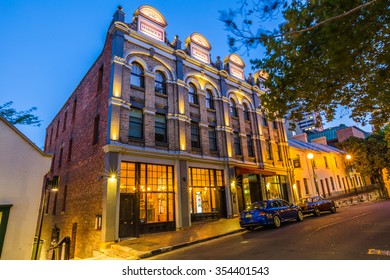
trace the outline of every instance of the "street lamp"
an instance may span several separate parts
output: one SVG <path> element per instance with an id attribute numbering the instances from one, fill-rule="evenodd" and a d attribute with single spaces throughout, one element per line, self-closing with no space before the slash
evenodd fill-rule
<path id="1" fill-rule="evenodd" d="M 311 160 L 312 170 L 313 175 L 313 179 L 316 191 L 318 196 L 319 196 L 319 192 L 318 185 L 316 178 L 314 163 L 314 155 L 312 153 L 308 153 L 307 157 Z"/>
<path id="2" fill-rule="evenodd" d="M 59 176 L 53 176 L 53 179 L 49 180 L 51 179 L 46 178 L 44 185 L 44 189 L 43 200 L 41 204 L 42 206 L 40 210 L 39 223 L 36 246 L 34 254 L 34 260 L 38 260 L 38 255 L 41 236 L 43 223 L 44 215 L 45 210 L 47 202 L 47 193 L 50 191 L 58 191 L 59 181 Z"/>
<path id="3" fill-rule="evenodd" d="M 358 193 L 356 185 L 354 182 L 353 177 L 352 165 L 350 163 L 352 158 L 353 157 L 349 154 L 346 155 L 347 163 L 347 170 L 349 173 L 350 178 L 353 189 L 354 188 L 356 196 L 358 195 Z"/>

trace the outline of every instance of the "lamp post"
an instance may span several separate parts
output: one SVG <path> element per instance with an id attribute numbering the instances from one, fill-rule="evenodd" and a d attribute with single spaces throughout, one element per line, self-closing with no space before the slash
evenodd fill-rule
<path id="1" fill-rule="evenodd" d="M 358 193 L 356 185 L 354 182 L 353 177 L 352 165 L 350 163 L 352 158 L 353 157 L 349 154 L 346 155 L 347 164 L 347 168 L 351 182 L 353 188 L 354 188 L 356 196 L 358 195 Z"/>
<path id="2" fill-rule="evenodd" d="M 52 180 L 46 178 L 44 185 L 44 189 L 43 200 L 41 204 L 42 206 L 40 210 L 37 239 L 36 246 L 34 254 L 34 260 L 38 260 L 38 256 L 40 241 L 42 230 L 44 215 L 45 210 L 47 202 L 47 193 L 50 191 L 58 191 L 59 177 L 54 175 Z"/>
<path id="3" fill-rule="evenodd" d="M 311 160 L 312 170 L 313 175 L 313 179 L 316 191 L 318 196 L 320 195 L 319 193 L 318 184 L 316 178 L 314 163 L 314 155 L 312 153 L 308 153 L 307 157 Z"/>

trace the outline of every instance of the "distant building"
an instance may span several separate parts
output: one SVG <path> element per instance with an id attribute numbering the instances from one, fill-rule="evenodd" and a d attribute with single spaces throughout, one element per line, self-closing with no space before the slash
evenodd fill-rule
<path id="1" fill-rule="evenodd" d="M 370 135 L 370 133 L 366 132 L 359 128 L 355 126 L 346 126 L 345 124 L 341 124 L 338 126 L 324 129 L 323 131 L 317 132 L 308 132 L 307 137 L 309 142 L 313 140 L 321 137 L 325 137 L 326 139 L 327 144 L 335 147 L 336 143 L 342 142 L 352 136 L 364 139 Z"/>
<path id="2" fill-rule="evenodd" d="M 295 123 L 295 127 L 293 130 L 292 125 L 291 126 L 292 121 L 288 119 L 288 115 L 286 118 L 286 129 L 288 138 L 303 133 L 321 132 L 323 129 L 322 123 L 318 126 L 316 126 L 316 121 L 319 117 L 320 119 L 320 114 L 317 112 L 311 111 L 313 112 L 305 112 L 302 119 Z"/>
<path id="3" fill-rule="evenodd" d="M 354 187 L 359 188 L 366 184 L 362 179 L 359 174 L 354 172 L 349 174 L 347 172 L 345 158 L 346 152 L 327 145 L 324 137 L 314 140 L 316 142 L 307 142 L 306 134 L 295 136 L 295 139 L 289 139 L 289 150 L 294 170 L 294 179 L 295 183 L 293 186 L 294 193 L 296 198 L 300 198 L 313 195 L 321 195 L 327 197 L 344 192 L 346 193 L 354 191 Z M 308 158 L 309 153 L 313 153 L 313 159 Z"/>
<path id="4" fill-rule="evenodd" d="M 49 172 L 52 156 L 43 152 L 15 127 L 0 116 L 0 225 L 0 259 L 5 260 L 29 260 L 32 256 L 32 251 L 39 210 L 42 191 L 43 178 Z"/>

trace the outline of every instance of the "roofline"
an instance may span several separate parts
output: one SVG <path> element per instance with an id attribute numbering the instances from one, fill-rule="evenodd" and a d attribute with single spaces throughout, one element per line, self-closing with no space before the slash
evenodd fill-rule
<path id="1" fill-rule="evenodd" d="M 54 155 L 50 154 L 44 152 L 35 144 L 26 136 L 12 124 L 3 117 L 0 114 L 0 120 L 2 121 L 15 132 L 29 144 L 38 152 L 43 156 L 52 158 L 53 156 Z"/>

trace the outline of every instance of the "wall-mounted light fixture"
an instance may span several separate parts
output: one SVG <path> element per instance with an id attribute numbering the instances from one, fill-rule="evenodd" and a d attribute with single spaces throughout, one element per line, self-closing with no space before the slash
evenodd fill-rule
<path id="1" fill-rule="evenodd" d="M 101 230 L 102 224 L 102 214 L 96 214 L 95 217 L 95 230 Z"/>

